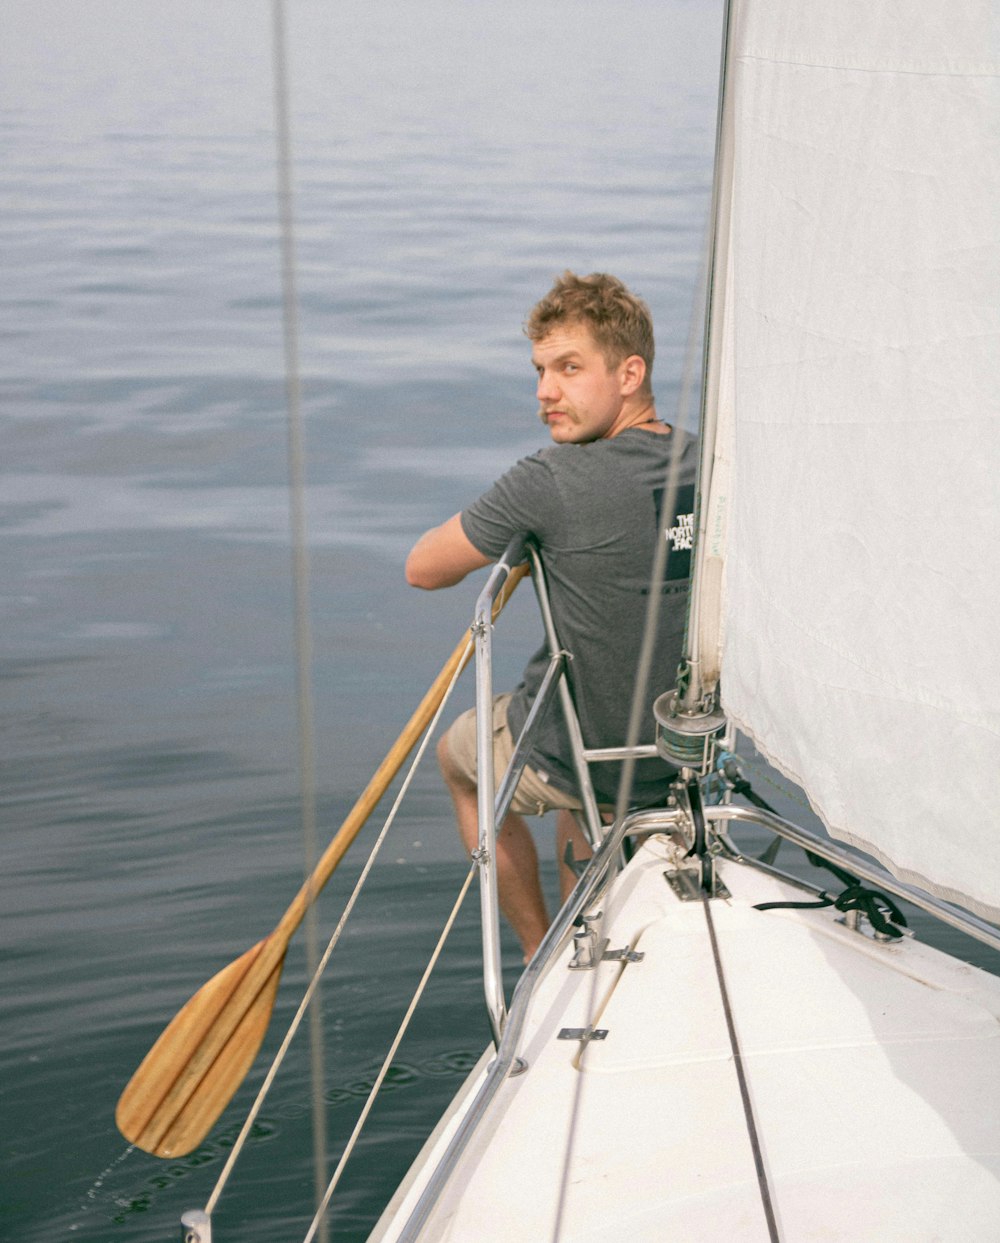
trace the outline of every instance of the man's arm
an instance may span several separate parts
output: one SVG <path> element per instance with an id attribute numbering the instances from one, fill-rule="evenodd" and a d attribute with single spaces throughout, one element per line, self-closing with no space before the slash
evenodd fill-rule
<path id="1" fill-rule="evenodd" d="M 459 582 L 474 570 L 490 564 L 493 559 L 482 554 L 466 536 L 461 524 L 460 515 L 456 514 L 444 523 L 426 532 L 415 544 L 406 561 L 406 580 L 412 586 L 429 590 L 451 586 Z"/>

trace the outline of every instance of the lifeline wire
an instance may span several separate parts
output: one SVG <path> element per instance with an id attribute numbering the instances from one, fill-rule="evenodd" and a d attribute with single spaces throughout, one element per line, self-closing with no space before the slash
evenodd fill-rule
<path id="1" fill-rule="evenodd" d="M 405 1014 L 399 1029 L 392 1043 L 333 1175 L 303 1243 L 311 1243 L 320 1224 L 343 1170 L 353 1151 L 364 1125 L 411 1020 L 464 901 L 478 866 L 473 862 L 461 890 Z"/>
<path id="2" fill-rule="evenodd" d="M 453 676 L 410 765 L 407 774 L 327 946 L 314 972 L 307 989 L 261 1086 L 205 1208 L 206 1214 L 210 1216 L 215 1207 L 247 1138 L 307 1009 L 339 939 L 410 785 L 466 662 L 464 658 L 459 663 Z M 473 644 L 471 637 L 464 656 L 468 657 Z"/>

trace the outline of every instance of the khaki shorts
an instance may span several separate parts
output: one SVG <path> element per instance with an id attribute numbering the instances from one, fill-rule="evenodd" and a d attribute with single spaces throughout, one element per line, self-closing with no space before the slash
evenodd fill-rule
<path id="1" fill-rule="evenodd" d="M 559 809 L 579 810 L 582 805 L 579 799 L 549 783 L 544 774 L 529 767 L 525 767 L 509 809 L 522 815 L 541 815 L 550 810 Z M 453 762 L 471 782 L 476 783 L 477 773 L 476 728 L 475 709 L 470 709 L 457 718 L 445 735 Z M 513 754 L 514 740 L 507 724 L 507 708 L 512 695 L 506 693 L 493 697 L 493 744 L 495 780 L 499 781 Z"/>

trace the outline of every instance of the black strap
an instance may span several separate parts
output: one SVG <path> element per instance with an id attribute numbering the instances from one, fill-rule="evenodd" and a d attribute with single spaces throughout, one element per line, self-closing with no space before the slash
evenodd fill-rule
<path id="1" fill-rule="evenodd" d="M 777 909 L 814 909 L 832 906 L 841 911 L 858 910 L 865 914 L 875 931 L 890 938 L 899 938 L 903 935 L 898 926 L 907 927 L 905 916 L 892 899 L 880 891 L 863 886 L 857 877 L 813 852 L 805 850 L 806 857 L 813 866 L 824 868 L 833 873 L 846 888 L 839 896 L 833 897 L 823 891 L 819 900 L 811 902 L 780 902 L 757 904 L 754 909 L 762 910 Z M 752 788 L 740 774 L 734 760 L 726 759 L 723 770 L 734 791 L 762 809 L 777 814 Z M 776 851 L 773 842 L 761 860 L 771 862 Z"/>
<path id="2" fill-rule="evenodd" d="M 740 795 L 756 806 L 777 816 L 776 810 L 755 792 L 748 781 L 741 776 L 735 761 L 731 758 L 727 758 L 722 766 L 724 774 L 734 792 Z M 764 852 L 758 857 L 758 861 L 769 865 L 774 863 L 783 840 L 780 835 L 774 834 L 773 839 Z"/>

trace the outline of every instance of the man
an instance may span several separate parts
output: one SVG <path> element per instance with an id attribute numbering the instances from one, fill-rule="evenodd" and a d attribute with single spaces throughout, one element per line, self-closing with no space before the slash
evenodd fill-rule
<path id="1" fill-rule="evenodd" d="M 555 444 L 519 462 L 472 505 L 422 536 L 407 558 L 407 582 L 425 590 L 448 587 L 500 557 L 514 535 L 529 533 L 541 548 L 559 641 L 572 655 L 570 682 L 586 746 L 624 745 L 656 543 L 665 528 L 672 541 L 643 742 L 653 736 L 651 705 L 656 693 L 672 686 L 681 652 L 689 572 L 695 441 L 657 418 L 651 385 L 654 344 L 649 309 L 616 278 L 600 273 L 581 278 L 567 271 L 531 313 L 524 330 L 532 342 L 540 416 Z M 501 907 L 530 959 L 549 926 L 534 843 L 523 816 L 557 809 L 557 857 L 571 841 L 577 859 L 591 851 L 571 812 L 579 807 L 567 738 L 557 701 L 550 709 L 497 841 L 497 873 Z M 454 803 L 460 833 L 470 852 L 478 843 L 474 710 L 461 716 L 440 741 L 437 756 Z M 493 706 L 496 775 L 503 773 L 545 670 L 548 656 L 544 648 L 534 655 L 513 695 L 498 696 Z M 649 802 L 662 792 L 671 771 L 657 759 L 637 764 L 632 802 Z M 665 523 L 661 511 L 671 453 L 682 454 L 677 516 Z M 614 803 L 620 765 L 598 764 L 591 769 L 599 801 Z M 560 876 L 564 896 L 573 885 L 573 873 L 563 864 Z"/>

